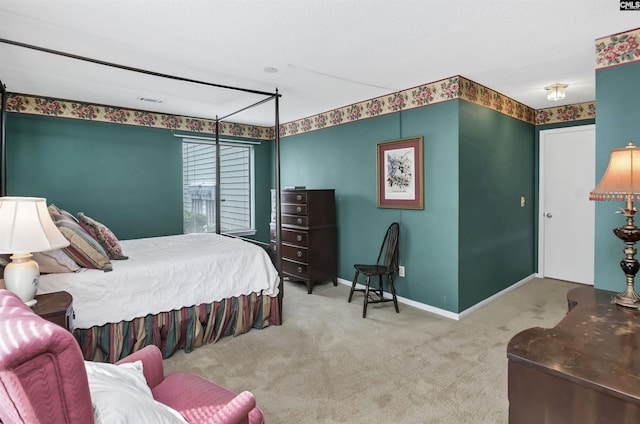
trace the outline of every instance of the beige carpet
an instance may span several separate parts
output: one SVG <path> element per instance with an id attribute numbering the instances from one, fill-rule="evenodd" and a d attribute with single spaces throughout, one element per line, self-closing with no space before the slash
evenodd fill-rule
<path id="1" fill-rule="evenodd" d="M 532 327 L 553 327 L 567 313 L 566 293 L 577 284 L 545 279 L 534 279 L 458 322 L 400 304 L 400 313 L 396 314 L 391 303 L 370 305 L 366 319 L 362 319 L 362 294 L 355 294 L 352 303 L 347 303 L 348 286 L 327 284 L 316 285 L 312 295 L 307 295 L 305 285 L 287 282 L 285 288 L 284 325 L 250 332 L 237 337 L 228 337 L 187 354 L 179 352 L 164 362 L 166 371 L 193 371 L 237 391 L 248 390 L 254 392 L 268 424 L 288 423 L 506 423 L 508 410 L 506 346 L 511 337 L 520 331 Z"/>

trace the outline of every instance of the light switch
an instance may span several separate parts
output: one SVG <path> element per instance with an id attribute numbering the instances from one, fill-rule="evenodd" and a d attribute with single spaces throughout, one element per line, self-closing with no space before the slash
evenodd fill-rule
<path id="1" fill-rule="evenodd" d="M 525 201 L 525 197 L 523 196 L 521 196 L 520 201 L 520 206 L 523 207 L 524 207 L 526 202 Z"/>

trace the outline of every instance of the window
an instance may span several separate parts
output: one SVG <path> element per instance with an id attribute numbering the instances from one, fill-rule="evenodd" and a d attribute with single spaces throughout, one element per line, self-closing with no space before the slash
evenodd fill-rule
<path id="1" fill-rule="evenodd" d="M 183 195 L 184 233 L 205 232 L 215 232 L 216 224 L 216 147 L 214 142 L 188 139 L 183 139 Z M 254 233 L 253 186 L 253 148 L 252 144 L 220 142 L 220 222 L 221 232 L 246 235 Z"/>

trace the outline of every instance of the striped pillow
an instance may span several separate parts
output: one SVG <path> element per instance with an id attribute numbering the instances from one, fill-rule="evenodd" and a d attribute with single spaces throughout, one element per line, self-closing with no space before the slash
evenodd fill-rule
<path id="1" fill-rule="evenodd" d="M 69 240 L 70 246 L 63 248 L 64 252 L 70 257 L 79 265 L 86 268 L 99 269 L 106 271 L 112 271 L 112 266 L 107 254 L 97 241 L 82 228 L 73 215 L 63 210 L 56 208 L 55 205 L 49 205 L 49 212 L 54 222 L 63 235 Z"/>

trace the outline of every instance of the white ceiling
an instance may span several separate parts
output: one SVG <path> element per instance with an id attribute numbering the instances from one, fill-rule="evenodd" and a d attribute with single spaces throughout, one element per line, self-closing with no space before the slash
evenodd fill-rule
<path id="1" fill-rule="evenodd" d="M 282 94 L 279 122 L 283 123 L 459 74 L 536 109 L 595 100 L 595 39 L 638 27 L 639 12 L 619 11 L 619 0 L 197 0 L 37 0 L 0 0 L 0 38 L 117 64 L 195 80 Z M 8 91 L 203 118 L 220 117 L 258 101 L 263 97 L 159 78 L 0 43 L 0 78 Z M 231 121 L 268 126 L 274 125 L 272 102 L 231 117 Z M 569 84 L 565 101 L 554 103 L 547 102 L 544 87 L 557 82 Z M 163 100 L 159 103 L 142 102 L 139 97 Z M 279 69 L 277 73 L 265 73 L 267 66 Z"/>

